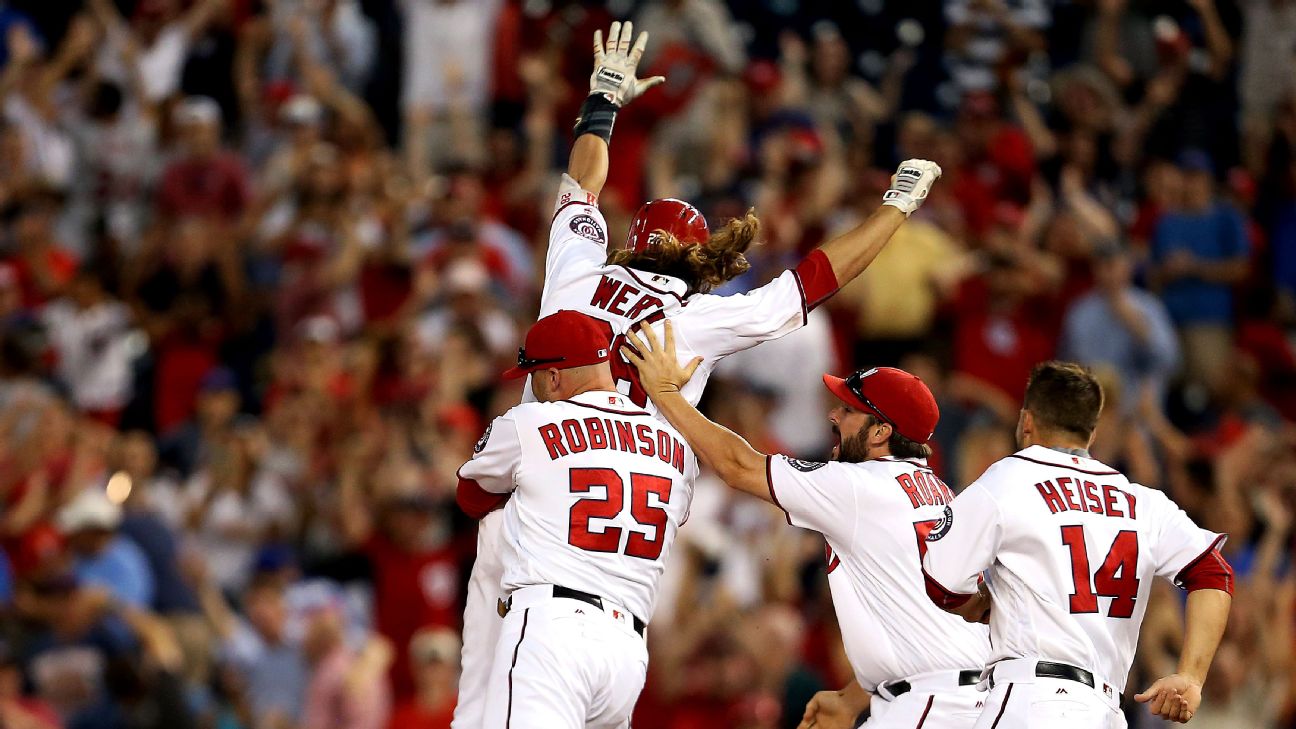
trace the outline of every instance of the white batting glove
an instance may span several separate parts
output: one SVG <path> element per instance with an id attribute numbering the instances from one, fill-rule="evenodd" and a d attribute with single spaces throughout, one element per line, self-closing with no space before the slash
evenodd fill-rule
<path id="1" fill-rule="evenodd" d="M 623 24 L 619 22 L 612 22 L 605 48 L 601 30 L 596 30 L 594 36 L 594 70 L 590 79 L 590 94 L 600 93 L 605 95 L 619 107 L 623 107 L 648 89 L 665 81 L 665 76 L 656 76 L 640 80 L 635 77 L 636 68 L 646 47 L 648 36 L 647 32 L 640 33 L 632 48 L 633 23 L 628 21 Z"/>
<path id="2" fill-rule="evenodd" d="M 894 207 L 902 211 L 908 217 L 922 205 L 935 181 L 942 173 L 940 166 L 931 161 L 919 159 L 910 159 L 901 163 L 892 178 L 890 187 L 884 195 L 882 204 Z"/>

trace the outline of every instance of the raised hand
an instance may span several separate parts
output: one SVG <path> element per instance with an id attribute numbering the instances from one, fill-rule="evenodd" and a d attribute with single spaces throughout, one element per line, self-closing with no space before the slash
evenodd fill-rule
<path id="1" fill-rule="evenodd" d="M 617 107 L 623 107 L 649 89 L 665 81 L 665 76 L 656 76 L 641 80 L 635 77 L 637 66 L 646 47 L 648 32 L 641 33 L 631 46 L 634 25 L 628 21 L 623 24 L 619 22 L 612 22 L 605 47 L 601 30 L 596 30 L 594 36 L 594 70 L 590 79 L 590 94 L 600 93 L 606 95 Z"/>
<path id="2" fill-rule="evenodd" d="M 883 197 L 883 204 L 897 208 L 909 216 L 921 206 L 936 179 L 940 177 L 942 173 L 940 166 L 933 162 L 920 159 L 910 159 L 901 163 L 892 178 L 891 185 Z"/>

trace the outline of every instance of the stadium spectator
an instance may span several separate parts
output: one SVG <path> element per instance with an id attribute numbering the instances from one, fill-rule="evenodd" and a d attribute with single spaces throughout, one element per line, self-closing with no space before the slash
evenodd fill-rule
<path id="1" fill-rule="evenodd" d="M 222 121 L 220 106 L 208 97 L 189 97 L 175 106 L 172 121 L 178 131 L 177 156 L 162 172 L 160 183 L 159 213 L 171 219 L 189 216 L 213 218 L 227 223 L 237 219 L 249 202 L 250 193 L 248 176 L 242 162 L 235 153 L 221 148 Z"/>
<path id="2" fill-rule="evenodd" d="M 414 672 L 417 691 L 414 697 L 395 707 L 388 725 L 388 729 L 449 729 L 456 701 L 456 686 L 461 642 L 452 629 L 437 628 L 418 632 L 410 642 L 410 661 Z"/>
<path id="3" fill-rule="evenodd" d="M 1181 334 L 1187 378 L 1211 386 L 1216 384 L 1231 345 L 1231 328 L 1234 316 L 1231 286 L 1240 282 L 1247 276 L 1250 246 L 1242 216 L 1228 203 L 1216 199 L 1212 160 L 1201 150 L 1187 150 L 1179 161 L 1184 178 L 1184 191 L 1180 210 L 1164 214 L 1156 228 L 1151 251 L 1151 278 L 1159 288 L 1168 310 Z"/>
<path id="4" fill-rule="evenodd" d="M 44 323 L 50 334 L 50 344 L 58 363 L 56 371 L 60 385 L 69 393 L 74 404 L 88 415 L 110 426 L 118 425 L 121 413 L 132 396 L 132 363 L 136 353 L 132 349 L 130 308 L 106 292 L 97 272 L 83 266 L 69 283 L 66 296 L 48 303 L 43 310 Z"/>
<path id="5" fill-rule="evenodd" d="M 1164 305 L 1156 297 L 1132 285 L 1133 267 L 1129 253 L 1117 245 L 1100 250 L 1094 266 L 1095 288 L 1073 303 L 1067 314 L 1059 348 L 1062 357 L 1089 365 L 1105 365 L 1115 369 L 1120 379 L 1120 390 L 1126 394 L 1125 413 L 1132 412 L 1148 390 L 1156 401 L 1162 400 L 1169 381 L 1177 369 L 1179 351 L 1174 329 Z"/>
<path id="6" fill-rule="evenodd" d="M 97 587 L 108 591 L 114 599 L 140 609 L 151 609 L 155 591 L 155 583 L 146 556 L 134 541 L 118 534 L 122 519 L 121 508 L 98 489 L 88 488 L 83 490 L 58 512 L 57 525 L 64 535 L 73 560 L 73 569 L 79 584 Z"/>

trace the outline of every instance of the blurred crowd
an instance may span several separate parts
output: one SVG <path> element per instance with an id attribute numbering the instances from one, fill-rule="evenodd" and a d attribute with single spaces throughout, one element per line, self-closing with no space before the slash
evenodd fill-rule
<path id="1" fill-rule="evenodd" d="M 1225 550 L 1239 577 L 1232 618 L 1194 727 L 1241 729 L 1296 726 L 1296 582 L 1291 569 L 1296 452 L 1296 0 L 727 0 L 0 0 L 0 724 L 8 729 L 209 727 L 213 729 L 426 729 L 447 727 L 454 704 L 464 588 L 475 550 L 475 526 L 454 508 L 455 472 L 490 419 L 520 399 L 519 385 L 499 381 L 537 307 L 548 218 L 590 69 L 589 37 L 619 17 L 652 34 L 643 69 L 669 80 L 620 114 L 602 206 L 617 246 L 633 211 L 649 197 L 682 196 L 718 222 L 754 207 L 764 226 L 751 271 L 724 292 L 757 286 L 875 208 L 897 161 L 922 156 L 945 168 L 929 199 L 872 266 L 794 334 L 727 360 L 703 401 L 708 413 L 763 448 L 819 460 L 828 449 L 821 372 L 893 364 L 922 375 L 941 402 L 935 468 L 957 487 L 1012 450 L 1017 408 L 1031 364 L 1057 355 L 1094 366 L 1108 391 L 1094 456 L 1169 494 L 1206 528 L 1231 534 Z M 850 680 L 825 582 L 822 538 L 786 527 L 779 513 L 703 478 L 648 634 L 653 664 L 634 724 L 643 729 L 792 728 L 813 691 Z M 1175 589 L 1157 586 L 1130 685 L 1173 671 L 1183 605 Z M 1135 729 L 1158 725 L 1132 711 Z"/>

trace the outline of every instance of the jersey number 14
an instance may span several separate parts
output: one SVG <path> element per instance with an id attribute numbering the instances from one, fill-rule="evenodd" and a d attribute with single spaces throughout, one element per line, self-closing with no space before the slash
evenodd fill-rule
<path id="1" fill-rule="evenodd" d="M 1138 535 L 1136 531 L 1123 530 L 1118 533 L 1102 564 L 1092 576 L 1084 529 L 1078 525 L 1061 526 L 1062 541 L 1069 549 L 1072 566 L 1073 592 L 1068 599 L 1071 614 L 1086 614 L 1099 612 L 1097 596 L 1113 597 L 1107 616 L 1113 618 L 1130 618 L 1133 614 L 1140 582 L 1137 576 L 1138 548 Z"/>
<path id="2" fill-rule="evenodd" d="M 623 531 L 622 527 L 605 525 L 602 532 L 590 531 L 590 519 L 615 519 L 622 511 L 625 501 L 625 483 L 618 471 L 608 468 L 571 468 L 570 473 L 570 492 L 574 494 L 589 494 L 594 487 L 604 487 L 604 498 L 584 497 L 573 504 L 569 513 L 569 544 L 585 551 L 607 553 L 622 553 L 628 556 L 655 561 L 662 553 L 668 520 L 664 507 L 670 500 L 673 482 L 670 478 L 648 474 L 632 473 L 630 481 L 630 514 L 638 525 L 653 528 L 655 534 L 650 538 L 640 531 L 630 530 L 623 549 L 621 545 Z M 655 495 L 659 500 L 660 507 L 649 504 L 649 495 Z"/>

